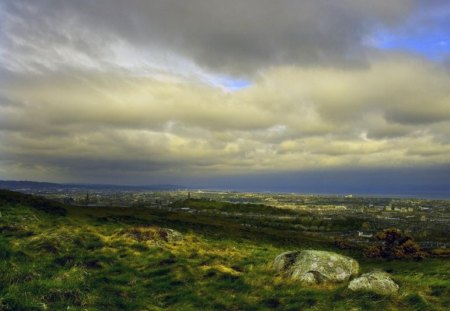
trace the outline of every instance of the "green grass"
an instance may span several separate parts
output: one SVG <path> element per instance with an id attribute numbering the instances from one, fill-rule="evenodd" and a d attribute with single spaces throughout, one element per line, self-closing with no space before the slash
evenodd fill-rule
<path id="1" fill-rule="evenodd" d="M 0 208 L 2 215 L 0 221 L 0 310 L 272 310 L 448 310 L 450 306 L 450 261 L 436 258 L 419 261 L 381 261 L 364 259 L 358 252 L 337 250 L 330 244 L 308 238 L 300 232 L 286 232 L 281 228 L 242 228 L 231 219 L 134 208 L 67 208 L 66 216 L 59 216 L 32 206 L 4 203 Z M 399 296 L 387 298 L 371 294 L 354 293 L 347 290 L 345 284 L 325 288 L 303 287 L 297 282 L 283 280 L 271 271 L 270 264 L 274 257 L 283 251 L 304 248 L 317 248 L 331 250 L 353 256 L 359 261 L 363 272 L 376 268 L 387 270 L 401 287 Z M 184 240 L 168 243 L 151 239 L 137 239 L 126 232 L 142 226 L 175 228 L 184 234 Z"/>

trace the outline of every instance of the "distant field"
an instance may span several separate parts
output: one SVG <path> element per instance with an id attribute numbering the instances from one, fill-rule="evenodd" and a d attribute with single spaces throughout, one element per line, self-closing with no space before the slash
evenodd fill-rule
<path id="1" fill-rule="evenodd" d="M 49 205 L 44 209 L 38 209 L 39 203 L 31 203 L 27 198 L 18 205 L 12 201 L 0 203 L 0 310 L 274 310 L 450 310 L 450 263 L 448 259 L 430 258 L 419 261 L 394 261 L 366 260 L 359 252 L 339 250 L 331 244 L 279 228 L 268 228 L 260 230 L 240 226 L 238 221 L 223 217 L 133 208 L 67 207 L 67 213 L 61 212 L 60 206 Z M 303 287 L 299 283 L 285 280 L 275 275 L 269 266 L 274 257 L 283 251 L 307 248 L 330 250 L 351 256 L 359 261 L 363 272 L 378 268 L 388 271 L 401 288 L 398 296 L 390 298 L 369 294 L 354 293 L 346 289 L 346 284 L 326 287 Z M 159 228 L 171 228 L 183 233 L 184 239 L 167 242 L 153 233 Z M 270 215 L 278 212 L 262 209 L 258 210 Z M 220 208 L 226 211 L 227 205 L 222 204 Z M 205 203 L 198 203 L 204 208 L 209 208 Z"/>

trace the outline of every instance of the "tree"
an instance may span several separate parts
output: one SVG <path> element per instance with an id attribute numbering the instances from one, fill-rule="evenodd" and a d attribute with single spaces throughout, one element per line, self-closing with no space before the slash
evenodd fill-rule
<path id="1" fill-rule="evenodd" d="M 365 256 L 370 257 L 380 257 L 390 259 L 412 258 L 416 258 L 418 259 L 424 257 L 424 252 L 422 252 L 418 244 L 409 236 L 404 234 L 398 229 L 394 228 L 390 228 L 377 233 L 376 238 L 378 241 L 378 245 L 373 245 L 366 248 L 365 252 Z"/>

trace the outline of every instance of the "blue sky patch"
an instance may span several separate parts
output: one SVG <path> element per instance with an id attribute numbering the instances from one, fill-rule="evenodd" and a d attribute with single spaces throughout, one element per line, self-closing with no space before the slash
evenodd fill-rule
<path id="1" fill-rule="evenodd" d="M 439 60 L 441 59 L 450 53 L 450 35 L 445 33 L 439 32 L 422 34 L 418 34 L 411 36 L 407 36 L 399 34 L 390 33 L 386 31 L 378 31 L 371 39 L 369 44 L 379 49 L 388 50 L 400 50 L 422 55 L 432 60 Z"/>
<path id="2" fill-rule="evenodd" d="M 222 76 L 218 78 L 217 77 L 216 83 L 222 87 L 228 90 L 233 91 L 238 91 L 247 87 L 251 86 L 252 82 L 248 80 L 240 78 L 236 78 L 228 76 Z"/>

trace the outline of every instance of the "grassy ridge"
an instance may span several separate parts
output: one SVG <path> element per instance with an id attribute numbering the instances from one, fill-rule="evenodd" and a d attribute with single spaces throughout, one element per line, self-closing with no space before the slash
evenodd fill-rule
<path id="1" fill-rule="evenodd" d="M 47 199 L 39 196 L 35 196 L 12 191 L 3 189 L 0 189 L 0 205 L 5 205 L 9 204 L 18 205 L 22 205 L 32 207 L 39 210 L 56 215 L 62 216 L 66 214 L 66 210 L 63 204 L 53 201 Z"/>
<path id="2" fill-rule="evenodd" d="M 233 219 L 136 208 L 93 208 L 67 207 L 67 216 L 56 217 L 47 211 L 10 202 L 0 205 L 1 216 L 0 221 L 0 310 L 271 310 L 351 310 L 447 310 L 450 306 L 450 262 L 443 259 L 427 259 L 420 262 L 410 261 L 399 262 L 369 261 L 354 253 L 345 253 L 359 259 L 363 272 L 376 268 L 387 270 L 402 288 L 398 297 L 386 298 L 370 294 L 356 294 L 347 290 L 345 284 L 327 288 L 307 288 L 274 275 L 270 268 L 270 263 L 276 255 L 286 250 L 302 248 L 318 248 L 339 251 L 329 245 L 294 232 L 287 233 L 271 227 L 260 233 L 260 229 L 242 227 Z M 161 227 L 175 228 L 184 234 L 183 241 L 168 242 L 152 238 L 136 238 L 130 232 Z"/>

